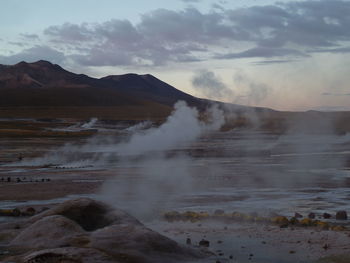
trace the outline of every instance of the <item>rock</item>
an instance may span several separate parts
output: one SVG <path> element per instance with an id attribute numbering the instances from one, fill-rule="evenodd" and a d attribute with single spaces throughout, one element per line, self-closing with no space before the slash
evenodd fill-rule
<path id="1" fill-rule="evenodd" d="M 35 215 L 36 211 L 33 207 L 29 207 L 27 208 L 23 211 L 21 211 L 21 215 L 26 216 L 31 216 Z"/>
<path id="2" fill-rule="evenodd" d="M 336 219 L 339 220 L 347 220 L 348 216 L 347 218 L 347 212 L 345 211 L 338 211 L 336 214 Z"/>
<path id="3" fill-rule="evenodd" d="M 330 245 L 329 244 L 325 244 L 322 248 L 325 250 L 329 249 L 330 247 Z"/>
<path id="4" fill-rule="evenodd" d="M 181 246 L 174 241 L 147 228 L 134 218 L 121 210 L 114 210 L 110 207 L 100 202 L 85 198 L 80 199 L 67 201 L 39 214 L 16 223 L 19 224 L 19 229 L 15 229 L 14 224 L 0 224 L 0 234 L 9 229 L 11 236 L 5 240 L 7 245 L 17 253 L 4 260 L 10 262 L 23 262 L 30 263 L 39 262 L 64 263 L 85 262 L 99 262 L 103 263 L 116 262 L 148 263 L 159 262 L 179 262 L 192 261 L 208 255 L 189 247 Z"/>
<path id="5" fill-rule="evenodd" d="M 333 216 L 332 215 L 328 213 L 324 213 L 323 216 L 324 219 L 329 219 Z"/>
<path id="6" fill-rule="evenodd" d="M 302 218 L 303 216 L 299 213 L 296 212 L 294 216 L 296 218 Z"/>
<path id="7" fill-rule="evenodd" d="M 92 231 L 109 225 L 116 224 L 121 224 L 125 223 L 142 225 L 138 220 L 132 217 L 123 211 L 119 210 L 115 210 L 104 203 L 87 198 L 81 198 L 79 199 L 67 201 L 31 218 L 31 222 L 35 222 L 40 219 L 51 215 L 61 215 L 66 217 L 74 221 L 80 225 L 84 230 L 88 231 Z"/>
<path id="8" fill-rule="evenodd" d="M 202 239 L 199 243 L 199 246 L 208 247 L 210 246 L 210 242 L 207 240 Z"/>
<path id="9" fill-rule="evenodd" d="M 62 246 L 67 246 L 76 238 L 84 236 L 85 232 L 78 224 L 71 220 L 65 217 L 58 215 L 49 216 L 39 220 L 22 231 L 10 244 L 11 246 L 15 247 L 35 249 L 52 248 L 56 248 Z"/>
<path id="10" fill-rule="evenodd" d="M 192 243 L 190 238 L 187 238 L 186 240 L 186 244 L 189 245 L 193 244 Z"/>
<path id="11" fill-rule="evenodd" d="M 308 216 L 308 218 L 313 219 L 315 219 L 316 216 L 315 213 L 309 213 Z"/>

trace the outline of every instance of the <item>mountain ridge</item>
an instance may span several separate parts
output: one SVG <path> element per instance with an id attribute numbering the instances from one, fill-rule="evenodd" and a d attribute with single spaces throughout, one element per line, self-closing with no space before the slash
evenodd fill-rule
<path id="1" fill-rule="evenodd" d="M 145 100 L 171 106 L 178 100 L 185 100 L 189 105 L 200 106 L 204 101 L 179 90 L 149 74 L 141 75 L 130 73 L 122 75 L 111 75 L 100 78 L 95 78 L 82 74 L 77 74 L 67 71 L 58 65 L 42 60 L 36 62 L 28 63 L 23 61 L 11 66 L 0 65 L 0 89 L 3 94 L 7 96 L 6 101 L 0 99 L 0 106 L 97 106 L 116 106 L 125 103 L 121 100 L 137 103 L 136 101 L 140 99 L 140 105 Z M 13 89 L 18 93 L 22 92 L 26 94 L 27 100 L 17 99 Z M 51 93 L 56 96 L 56 101 L 47 97 L 49 95 L 46 89 L 50 89 Z M 79 96 L 85 99 L 84 103 L 78 98 Z M 65 101 L 62 97 L 71 97 Z M 30 90 L 25 90 L 25 88 L 30 88 Z M 96 100 L 91 98 L 96 96 Z"/>

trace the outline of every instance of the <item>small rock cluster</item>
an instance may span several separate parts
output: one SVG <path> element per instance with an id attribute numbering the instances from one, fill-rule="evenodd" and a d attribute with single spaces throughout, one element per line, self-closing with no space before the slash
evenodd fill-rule
<path id="1" fill-rule="evenodd" d="M 262 217 L 255 213 L 250 214 L 246 214 L 237 212 L 230 213 L 226 213 L 222 210 L 217 210 L 211 214 L 207 212 L 196 212 L 192 211 L 180 212 L 174 211 L 168 212 L 163 215 L 165 220 L 169 222 L 180 221 L 185 221 L 196 222 L 206 220 L 218 220 L 228 222 L 245 222 L 266 223 L 270 223 L 278 225 L 282 228 L 290 226 L 311 227 L 316 227 L 320 229 L 326 230 L 343 231 L 348 230 L 346 226 L 315 219 L 316 217 L 315 213 L 310 213 L 305 219 L 301 214 L 295 213 L 294 217 L 288 218 L 286 216 L 274 215 L 270 217 Z M 335 216 L 335 220 L 347 220 L 347 215 L 346 211 L 338 211 Z M 327 219 L 332 218 L 332 214 L 324 213 L 322 218 Z"/>
<path id="2" fill-rule="evenodd" d="M 0 180 L 0 182 L 9 183 L 13 182 L 20 183 L 37 182 L 50 182 L 51 180 L 50 178 L 46 178 L 36 179 L 29 178 L 29 179 L 25 177 L 22 178 L 18 177 L 14 178 L 10 177 L 1 177 Z"/>

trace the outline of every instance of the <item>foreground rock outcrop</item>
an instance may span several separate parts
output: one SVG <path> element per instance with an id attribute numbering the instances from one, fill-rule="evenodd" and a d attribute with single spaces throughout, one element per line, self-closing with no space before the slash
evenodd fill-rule
<path id="1" fill-rule="evenodd" d="M 34 262 L 104 262 L 152 263 L 159 262 L 185 262 L 201 258 L 203 254 L 193 249 L 181 246 L 174 241 L 147 228 L 137 220 L 121 210 L 114 210 L 110 207 L 100 202 L 90 199 L 82 198 L 80 199 L 67 201 L 26 220 L 0 225 L 0 246 L 1 250 L 0 261 L 33 263 Z"/>

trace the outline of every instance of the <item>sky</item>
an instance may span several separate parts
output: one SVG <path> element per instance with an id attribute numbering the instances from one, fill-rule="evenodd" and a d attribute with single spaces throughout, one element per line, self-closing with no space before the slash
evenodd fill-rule
<path id="1" fill-rule="evenodd" d="M 41 59 L 50 61 L 76 73 L 82 73 L 95 77 L 133 72 L 141 74 L 151 74 L 181 90 L 196 96 L 233 103 L 291 111 L 318 110 L 350 110 L 350 0 L 286 0 L 282 1 L 258 0 L 131 0 L 126 1 L 112 0 L 0 0 L 0 64 L 12 65 L 22 61 L 33 62 Z"/>

